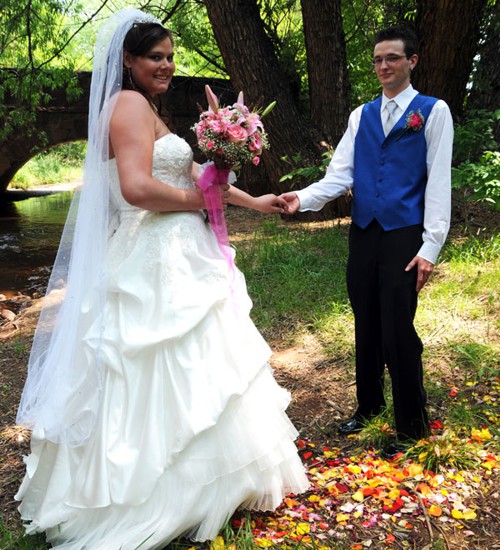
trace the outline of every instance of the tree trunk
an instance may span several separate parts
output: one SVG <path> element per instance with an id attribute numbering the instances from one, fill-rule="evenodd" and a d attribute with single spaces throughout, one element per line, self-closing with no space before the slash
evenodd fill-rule
<path id="1" fill-rule="evenodd" d="M 301 0 L 307 59 L 311 116 L 311 121 L 319 131 L 321 139 L 334 146 L 338 143 L 346 128 L 350 110 L 350 86 L 348 78 L 345 38 L 343 29 L 340 0 Z"/>
<path id="2" fill-rule="evenodd" d="M 275 100 L 278 104 L 263 120 L 270 139 L 271 148 L 263 154 L 263 162 L 269 181 L 258 186 L 253 182 L 251 190 L 252 194 L 267 192 L 281 193 L 289 190 L 289 182 L 279 182 L 281 177 L 298 165 L 309 165 L 320 162 L 320 150 L 316 145 L 309 126 L 301 114 L 288 80 L 281 68 L 272 44 L 265 31 L 256 0 L 232 0 L 224 3 L 219 0 L 205 0 L 205 4 L 215 37 L 227 71 L 236 90 L 244 90 L 245 102 L 253 106 L 264 107 Z M 331 201 L 320 212 L 299 214 L 295 217 L 302 219 L 327 219 L 344 215 L 346 208 L 341 206 L 346 201 Z M 292 157 L 300 152 L 300 163 L 295 162 Z"/>
<path id="3" fill-rule="evenodd" d="M 467 102 L 467 109 L 483 109 L 494 111 L 500 107 L 500 64 L 498 60 L 498 56 L 500 51 L 500 2 L 497 2 L 487 10 L 484 24 L 483 39 L 480 44 L 478 52 L 480 57 L 477 65 L 477 69 L 474 78 L 474 84 Z M 500 121 L 497 121 L 495 135 L 496 139 L 500 141 Z"/>
<path id="4" fill-rule="evenodd" d="M 315 162 L 319 155 L 309 135 L 307 126 L 295 102 L 286 77 L 280 67 L 271 42 L 265 32 L 256 0 L 233 0 L 229 2 L 222 2 L 218 0 L 205 0 L 206 9 L 227 71 L 236 91 L 243 90 L 246 104 L 263 108 L 276 99 L 277 105 L 264 119 L 264 124 L 272 145 L 269 150 L 264 152 L 262 159 L 270 181 L 267 190 L 279 193 L 287 190 L 287 185 L 278 182 L 282 175 L 291 169 L 282 159 L 285 155 L 290 157 L 300 151 L 303 160 Z"/>
<path id="5" fill-rule="evenodd" d="M 458 2 L 454 0 L 417 0 L 417 26 L 419 38 L 419 50 L 421 61 L 418 65 L 413 76 L 414 85 L 420 92 L 442 98 L 447 102 L 454 116 L 459 117 L 463 112 L 468 80 L 471 72 L 473 59 L 476 54 L 480 31 L 480 24 L 487 0 L 462 0 Z"/>

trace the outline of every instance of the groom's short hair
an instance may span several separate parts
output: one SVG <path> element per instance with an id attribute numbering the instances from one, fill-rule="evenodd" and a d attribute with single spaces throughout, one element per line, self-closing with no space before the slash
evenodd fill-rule
<path id="1" fill-rule="evenodd" d="M 417 53 L 418 40 L 416 34 L 412 28 L 408 26 L 399 25 L 380 30 L 376 34 L 374 40 L 375 45 L 382 41 L 391 40 L 402 40 L 406 57 L 408 58 Z"/>

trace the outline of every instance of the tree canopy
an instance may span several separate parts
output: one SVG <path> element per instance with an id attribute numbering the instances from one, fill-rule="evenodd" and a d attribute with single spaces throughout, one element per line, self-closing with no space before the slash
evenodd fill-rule
<path id="1" fill-rule="evenodd" d="M 380 92 L 371 64 L 373 34 L 380 28 L 402 23 L 415 25 L 423 58 L 415 76 L 415 84 L 420 91 L 446 99 L 458 120 L 467 111 L 469 95 L 474 105 L 492 109 L 498 96 L 498 67 L 493 49 L 498 42 L 499 10 L 496 0 L 464 0 L 459 3 L 437 0 L 390 0 L 382 3 L 369 0 L 155 0 L 142 0 L 136 7 L 151 12 L 173 31 L 176 44 L 177 75 L 208 77 L 229 77 L 237 90 L 244 89 L 247 100 L 258 107 L 277 99 L 278 105 L 266 121 L 272 146 L 264 161 L 271 188 L 257 190 L 283 191 L 279 175 L 293 167 L 317 163 L 323 152 L 335 146 L 343 132 L 351 107 L 372 99 Z M 36 117 L 34 106 L 41 106 L 50 99 L 51 89 L 65 87 L 70 101 L 78 92 L 74 71 L 91 68 L 93 44 L 96 30 L 103 19 L 129 3 L 125 0 L 4 0 L 0 16 L 0 96 L 0 140 L 18 127 L 30 132 Z"/>

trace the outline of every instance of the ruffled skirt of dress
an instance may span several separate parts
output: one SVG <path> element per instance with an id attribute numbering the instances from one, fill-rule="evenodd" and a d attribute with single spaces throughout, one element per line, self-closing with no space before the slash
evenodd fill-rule
<path id="1" fill-rule="evenodd" d="M 45 531 L 48 539 L 56 548 L 78 550 L 107 550 L 160 549 L 182 534 L 196 540 L 211 540 L 238 507 L 265 510 L 275 509 L 286 494 L 303 492 L 309 485 L 293 442 L 298 434 L 285 413 L 290 395 L 276 384 L 268 363 L 270 351 L 248 316 L 251 305 L 241 272 L 230 273 L 209 229 L 198 213 L 184 214 L 151 214 L 122 221 L 110 242 L 109 293 L 103 319 L 97 319 L 93 328 L 82 337 L 81 361 L 90 360 L 90 351 L 98 345 L 106 366 L 98 419 L 92 437 L 82 446 L 74 447 L 48 442 L 41 429 L 33 432 L 25 479 L 16 498 L 23 501 L 19 509 L 29 532 Z M 105 325 L 104 338 L 98 330 Z"/>

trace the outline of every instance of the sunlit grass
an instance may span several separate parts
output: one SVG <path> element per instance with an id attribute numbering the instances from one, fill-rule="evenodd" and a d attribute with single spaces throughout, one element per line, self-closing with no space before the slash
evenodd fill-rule
<path id="1" fill-rule="evenodd" d="M 298 227 L 270 223 L 263 225 L 251 238 L 237 244 L 237 257 L 238 265 L 246 275 L 250 296 L 254 302 L 253 317 L 255 322 L 264 333 L 270 329 L 274 332 L 278 329 L 280 334 L 293 334 L 305 329 L 328 331 L 328 327 L 337 330 L 339 325 L 332 326 L 331 319 L 350 318 L 351 314 L 348 304 L 345 282 L 345 263 L 347 252 L 347 231 L 345 227 L 330 227 L 309 232 Z"/>
<path id="2" fill-rule="evenodd" d="M 73 142 L 75 143 L 64 144 L 41 153 L 35 156 L 16 173 L 10 187 L 14 189 L 28 189 L 35 186 L 57 184 L 77 181 L 81 178 L 86 147 L 85 142 Z"/>

